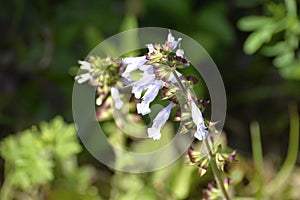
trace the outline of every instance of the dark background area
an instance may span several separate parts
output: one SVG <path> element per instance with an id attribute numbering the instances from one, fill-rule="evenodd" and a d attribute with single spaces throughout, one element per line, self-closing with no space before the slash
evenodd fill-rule
<path id="1" fill-rule="evenodd" d="M 198 41 L 209 53 L 217 65 L 223 78 L 228 98 L 227 117 L 224 129 L 228 137 L 229 146 L 238 149 L 241 154 L 250 155 L 250 144 L 249 123 L 255 120 L 260 122 L 263 142 L 266 153 L 270 152 L 284 155 L 287 144 L 289 124 L 288 109 L 289 103 L 300 101 L 300 82 L 296 80 L 288 80 L 281 77 L 277 69 L 273 66 L 271 58 L 267 58 L 257 53 L 251 56 L 247 55 L 243 52 L 243 44 L 249 33 L 239 31 L 236 24 L 241 17 L 252 14 L 262 14 L 262 8 L 261 1 L 252 0 L 246 1 L 239 0 L 231 1 L 223 0 L 205 1 L 187 0 L 183 1 L 167 0 L 163 1 L 153 0 L 126 0 L 76 1 L 72 0 L 56 1 L 15 0 L 2 2 L 0 8 L 0 36 L 1 40 L 0 53 L 0 122 L 1 138 L 29 127 L 43 120 L 48 120 L 57 115 L 62 115 L 66 121 L 72 122 L 72 89 L 74 82 L 74 66 L 78 65 L 77 60 L 85 58 L 89 51 L 104 39 L 120 32 L 125 17 L 130 16 L 136 17 L 139 27 L 153 26 L 173 29 L 188 35 Z"/>

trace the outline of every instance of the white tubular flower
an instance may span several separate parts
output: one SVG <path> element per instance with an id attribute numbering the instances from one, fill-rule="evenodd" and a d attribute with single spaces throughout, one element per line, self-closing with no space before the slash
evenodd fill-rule
<path id="1" fill-rule="evenodd" d="M 202 140 L 206 138 L 208 134 L 208 130 L 206 126 L 205 125 L 204 120 L 202 114 L 200 110 L 193 101 L 191 104 L 192 113 L 192 117 L 193 121 L 197 127 L 196 131 L 194 135 L 194 137 L 201 141 Z"/>
<path id="2" fill-rule="evenodd" d="M 170 115 L 171 109 L 173 105 L 172 101 L 168 106 L 162 109 L 157 115 L 153 121 L 153 123 L 151 127 L 147 129 L 148 135 L 149 138 L 153 138 L 155 140 L 159 140 L 161 137 L 161 132 L 162 127 L 166 122 L 168 119 Z"/>
<path id="3" fill-rule="evenodd" d="M 141 98 L 141 94 L 143 90 L 144 90 L 155 81 L 155 74 L 153 72 L 153 68 L 151 65 L 149 68 L 144 70 L 143 76 L 138 81 L 134 82 L 131 84 L 132 88 L 132 93 L 136 96 L 134 97 L 138 99 Z"/>
<path id="4" fill-rule="evenodd" d="M 179 43 L 182 39 L 183 38 L 178 38 L 177 42 L 171 32 L 170 30 L 167 38 L 167 40 L 166 45 L 173 49 L 175 49 Z"/>
<path id="5" fill-rule="evenodd" d="M 142 102 L 137 104 L 137 113 L 140 114 L 145 115 L 150 113 L 151 111 L 150 107 L 149 107 L 151 102 L 155 99 L 162 85 L 162 81 L 160 80 L 155 80 L 153 84 L 149 85 L 146 92 L 142 98 L 143 99 Z"/>
<path id="6" fill-rule="evenodd" d="M 85 70 L 89 72 L 82 74 L 76 76 L 75 79 L 79 84 L 81 84 L 87 81 L 92 80 L 93 80 L 93 78 L 91 74 L 89 73 L 94 71 L 93 70 L 91 67 L 91 64 L 89 62 L 85 61 L 83 61 L 79 60 L 78 63 L 80 64 L 80 68 L 81 70 Z"/>
<path id="7" fill-rule="evenodd" d="M 115 87 L 111 87 L 111 94 L 115 104 L 115 108 L 118 109 L 119 109 L 123 106 L 123 102 L 120 98 L 120 95 L 118 89 Z"/>
<path id="8" fill-rule="evenodd" d="M 83 70 L 86 70 L 90 72 L 94 71 L 93 70 L 91 67 L 91 64 L 89 62 L 85 61 L 83 61 L 79 60 L 78 62 L 81 66 L 79 67 Z"/>
<path id="9" fill-rule="evenodd" d="M 86 74 L 81 74 L 75 77 L 75 80 L 80 84 L 84 83 L 85 82 L 93 79 L 93 77 L 88 73 L 84 73 Z"/>
<path id="10" fill-rule="evenodd" d="M 122 76 L 123 77 L 127 78 L 130 77 L 130 72 L 132 72 L 138 69 L 142 66 L 147 62 L 147 60 L 145 56 L 140 56 L 142 57 L 130 57 L 122 59 L 123 64 L 126 65 L 126 69 L 123 73 Z"/>
<path id="11" fill-rule="evenodd" d="M 155 49 L 153 45 L 154 44 L 148 44 L 146 45 L 148 49 L 148 53 L 150 53 L 150 54 L 157 51 Z"/>

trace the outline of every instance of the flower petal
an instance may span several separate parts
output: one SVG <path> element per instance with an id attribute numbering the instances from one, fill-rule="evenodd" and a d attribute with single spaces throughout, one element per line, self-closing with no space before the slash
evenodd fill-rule
<path id="1" fill-rule="evenodd" d="M 193 121 L 197 127 L 197 129 L 194 135 L 197 139 L 201 141 L 202 140 L 206 138 L 208 134 L 208 129 L 205 125 L 204 120 L 202 114 L 200 110 L 196 105 L 195 102 L 191 102 L 192 116 Z"/>
<path id="2" fill-rule="evenodd" d="M 137 113 L 140 114 L 145 115 L 150 113 L 151 111 L 150 107 L 149 107 L 150 105 L 151 104 L 145 101 L 140 102 L 142 103 L 137 103 Z"/>
<path id="3" fill-rule="evenodd" d="M 146 89 L 150 85 L 154 82 L 155 78 L 155 75 L 153 74 L 149 74 L 147 73 L 149 72 L 145 71 L 142 78 L 135 82 L 131 84 L 132 86 L 132 92 L 135 96 L 135 97 L 139 99 L 141 96 L 142 91 Z"/>
<path id="4" fill-rule="evenodd" d="M 122 100 L 120 99 L 120 95 L 118 89 L 115 87 L 111 87 L 111 94 L 113 99 L 115 103 L 115 107 L 116 109 L 120 109 L 123 105 L 124 104 Z"/>
<path id="5" fill-rule="evenodd" d="M 159 140 L 161 137 L 160 129 L 153 127 L 147 129 L 148 135 L 149 138 L 153 138 L 153 140 Z"/>
<path id="6" fill-rule="evenodd" d="M 92 70 L 91 65 L 89 62 L 85 61 L 83 61 L 79 60 L 78 62 L 81 66 L 79 67 L 83 70 L 86 70 L 90 72 L 94 71 Z"/>
<path id="7" fill-rule="evenodd" d="M 130 72 L 134 71 L 138 69 L 142 66 L 147 62 L 147 60 L 145 56 L 140 56 L 142 57 L 130 57 L 122 59 L 122 61 L 123 65 L 127 65 L 125 70 L 122 75 L 122 77 L 126 77 L 130 76 Z"/>
<path id="8" fill-rule="evenodd" d="M 178 49 L 176 52 L 176 56 L 183 57 L 184 54 L 184 50 L 182 49 Z"/>
<path id="9" fill-rule="evenodd" d="M 182 39 L 183 38 L 178 38 L 177 42 L 171 32 L 170 30 L 167 38 L 167 40 L 166 45 L 173 49 L 175 49 L 179 43 Z"/>
<path id="10" fill-rule="evenodd" d="M 172 101 L 169 105 L 161 110 L 154 119 L 151 127 L 147 129 L 148 135 L 149 138 L 153 138 L 155 140 L 159 140 L 161 138 L 161 134 L 160 132 L 162 128 L 162 127 L 166 122 L 168 119 L 170 115 L 171 110 L 173 105 Z"/>
<path id="11" fill-rule="evenodd" d="M 88 73 L 83 73 L 85 74 L 81 74 L 75 77 L 75 81 L 76 79 L 78 83 L 81 84 L 85 82 L 93 79 L 93 77 Z"/>

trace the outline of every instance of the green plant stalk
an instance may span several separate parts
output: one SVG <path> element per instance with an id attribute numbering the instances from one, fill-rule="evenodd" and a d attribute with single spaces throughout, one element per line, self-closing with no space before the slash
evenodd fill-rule
<path id="1" fill-rule="evenodd" d="M 264 167 L 263 158 L 262 145 L 261 141 L 260 130 L 258 122 L 252 122 L 250 126 L 251 137 L 252 147 L 252 151 L 253 155 L 254 165 L 256 172 L 256 179 L 258 190 L 256 194 L 257 199 L 263 199 L 264 194 L 263 193 L 264 190 L 263 185 L 263 181 Z"/>
<path id="2" fill-rule="evenodd" d="M 209 152 L 209 157 L 208 155 L 210 166 L 211 168 L 215 179 L 219 189 L 220 189 L 223 196 L 223 199 L 228 200 L 230 200 L 229 194 L 228 193 L 224 186 L 221 174 L 217 166 L 214 151 L 213 153 L 212 149 L 209 144 L 207 138 L 205 138 L 204 141 L 206 147 L 208 152 Z"/>
<path id="3" fill-rule="evenodd" d="M 12 190 L 12 185 L 10 179 L 11 181 L 11 175 L 9 174 L 9 170 L 7 169 L 9 169 L 7 161 L 4 164 L 4 172 L 5 176 L 4 181 L 1 187 L 0 192 L 0 199 L 5 200 L 9 200 L 11 195 L 11 193 L 13 189 Z"/>
<path id="4" fill-rule="evenodd" d="M 297 159 L 298 154 L 299 142 L 299 115 L 297 112 L 297 105 L 295 104 L 291 106 L 290 107 L 290 131 L 289 144 L 288 149 L 287 156 L 277 176 L 267 185 L 266 189 L 267 195 L 271 195 L 277 192 L 280 192 L 283 185 L 287 183 L 290 177 L 290 175 L 293 169 Z"/>
<path id="5" fill-rule="evenodd" d="M 287 12 L 290 16 L 297 16 L 297 4 L 295 0 L 286 0 L 284 1 Z"/>
<path id="6" fill-rule="evenodd" d="M 220 190 L 223 196 L 223 199 L 227 200 L 231 200 L 230 199 L 228 192 L 227 192 L 223 183 L 222 177 L 220 172 L 217 166 L 214 153 L 213 153 L 211 148 L 207 140 L 207 138 L 206 138 L 203 140 L 206 148 L 209 153 L 208 159 L 209 159 L 210 166 L 214 175 L 214 177 L 217 183 L 218 187 Z M 187 94 L 187 91 L 184 87 L 179 78 L 176 72 L 173 70 L 172 72 L 178 83 L 180 88 L 183 92 L 185 94 Z"/>

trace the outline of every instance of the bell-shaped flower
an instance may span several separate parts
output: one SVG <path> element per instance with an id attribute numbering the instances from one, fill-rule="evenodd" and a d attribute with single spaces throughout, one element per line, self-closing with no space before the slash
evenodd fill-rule
<path id="1" fill-rule="evenodd" d="M 161 110 L 154 119 L 151 127 L 147 129 L 148 135 L 149 138 L 153 138 L 155 140 L 159 140 L 161 137 L 161 130 L 163 126 L 166 122 L 168 119 L 170 115 L 171 110 L 173 105 L 172 101 L 169 105 Z"/>
<path id="2" fill-rule="evenodd" d="M 200 110 L 196 105 L 195 102 L 191 102 L 191 107 L 192 119 L 195 124 L 197 128 L 196 129 L 196 133 L 195 131 L 194 137 L 201 141 L 202 140 L 206 138 L 208 134 L 208 129 L 205 125 L 204 120 L 202 114 Z"/>
<path id="3" fill-rule="evenodd" d="M 147 91 L 146 92 L 142 98 L 142 102 L 137 104 L 137 113 L 140 114 L 145 115 L 150 113 L 151 111 L 150 107 L 150 103 L 155 99 L 162 85 L 162 81 L 160 80 L 155 80 L 152 84 L 147 87 Z"/>
<path id="4" fill-rule="evenodd" d="M 130 78 L 130 72 L 132 72 L 138 69 L 142 66 L 147 62 L 146 56 L 143 56 L 139 57 L 130 57 L 122 59 L 122 61 L 123 65 L 127 65 L 125 70 L 122 75 L 122 77 L 128 78 L 129 76 Z"/>
<path id="5" fill-rule="evenodd" d="M 120 99 L 120 95 L 118 89 L 115 87 L 111 87 L 111 95 L 114 101 L 115 107 L 116 109 L 120 109 L 123 105 L 124 104 L 122 100 Z"/>

